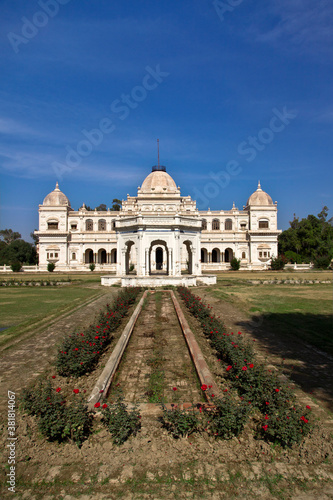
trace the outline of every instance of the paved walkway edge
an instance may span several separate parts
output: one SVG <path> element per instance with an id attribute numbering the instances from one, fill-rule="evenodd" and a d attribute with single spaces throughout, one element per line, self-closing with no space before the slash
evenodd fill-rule
<path id="1" fill-rule="evenodd" d="M 127 345 L 133 330 L 138 317 L 140 313 L 145 299 L 148 293 L 147 289 L 143 295 L 131 317 L 123 331 L 123 332 L 114 349 L 108 361 L 93 390 L 88 399 L 88 406 L 91 408 L 104 397 L 106 396 L 114 375 Z"/>
<path id="2" fill-rule="evenodd" d="M 210 394 L 218 395 L 220 391 L 210 370 L 205 360 L 201 350 L 192 332 L 180 306 L 178 300 L 177 300 L 173 291 L 171 291 L 171 295 L 178 318 L 194 364 L 201 383 L 203 385 L 211 386 L 211 390 L 204 393 L 209 402 L 211 399 Z"/>

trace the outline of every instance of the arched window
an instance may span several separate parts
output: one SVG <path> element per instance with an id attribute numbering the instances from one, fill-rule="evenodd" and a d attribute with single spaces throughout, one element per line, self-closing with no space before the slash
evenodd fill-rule
<path id="1" fill-rule="evenodd" d="M 114 229 L 115 231 L 116 225 L 116 221 L 114 220 L 112 220 L 111 226 L 113 231 Z"/>
<path id="2" fill-rule="evenodd" d="M 73 252 L 72 255 L 72 260 L 76 260 L 76 253 Z"/>
<path id="3" fill-rule="evenodd" d="M 215 248 L 215 249 L 212 250 L 212 261 L 213 263 L 217 263 L 220 262 L 220 250 Z"/>
<path id="4" fill-rule="evenodd" d="M 246 253 L 244 252 L 242 252 L 242 259 L 246 259 Z"/>
<path id="5" fill-rule="evenodd" d="M 202 221 L 202 230 L 207 230 L 207 221 L 208 220 L 204 219 Z"/>
<path id="6" fill-rule="evenodd" d="M 207 250 L 206 248 L 202 248 L 201 251 L 201 262 L 203 263 L 207 263 L 208 259 Z"/>
<path id="7" fill-rule="evenodd" d="M 89 219 L 87 220 L 86 221 L 86 231 L 93 231 L 93 220 Z"/>
<path id="8" fill-rule="evenodd" d="M 114 248 L 111 252 L 111 262 L 112 264 L 117 263 L 117 250 L 115 249 Z"/>
<path id="9" fill-rule="evenodd" d="M 269 221 L 267 220 L 259 220 L 259 229 L 268 229 L 269 227 Z"/>
<path id="10" fill-rule="evenodd" d="M 217 219 L 213 219 L 212 224 L 212 230 L 220 230 L 220 221 Z"/>
<path id="11" fill-rule="evenodd" d="M 58 230 L 58 222 L 56 221 L 50 221 L 46 224 L 48 224 L 48 230 Z"/>
<path id="12" fill-rule="evenodd" d="M 232 220 L 230 219 L 226 219 L 225 224 L 225 230 L 232 230 Z"/>
<path id="13" fill-rule="evenodd" d="M 106 221 L 104 219 L 100 219 L 98 222 L 98 231 L 105 231 L 106 229 Z"/>

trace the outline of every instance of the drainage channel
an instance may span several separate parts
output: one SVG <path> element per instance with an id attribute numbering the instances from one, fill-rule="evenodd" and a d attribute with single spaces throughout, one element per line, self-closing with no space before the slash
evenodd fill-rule
<path id="1" fill-rule="evenodd" d="M 145 413 L 160 412 L 160 401 L 170 404 L 176 403 L 182 407 L 187 408 L 203 400 L 202 384 L 209 386 L 215 394 L 219 392 L 213 377 L 205 361 L 200 349 L 181 309 L 174 292 L 167 290 L 145 291 L 133 314 L 123 332 L 91 394 L 88 400 L 90 408 L 97 402 L 113 401 L 120 389 L 126 403 L 138 403 Z M 209 396 L 205 392 L 206 398 L 210 400 Z"/>

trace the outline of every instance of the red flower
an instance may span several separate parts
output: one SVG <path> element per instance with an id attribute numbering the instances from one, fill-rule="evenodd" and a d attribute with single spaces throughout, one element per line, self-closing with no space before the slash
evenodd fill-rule
<path id="1" fill-rule="evenodd" d="M 202 390 L 205 391 L 207 390 L 208 386 L 205 384 L 204 383 L 201 387 Z"/>
<path id="2" fill-rule="evenodd" d="M 228 390 L 229 389 L 224 389 L 224 392 L 227 392 Z"/>
<path id="3" fill-rule="evenodd" d="M 100 390 L 99 393 L 103 393 L 104 391 L 105 390 Z"/>
<path id="4" fill-rule="evenodd" d="M 268 415 L 266 414 L 264 418 L 267 420 L 269 419 Z"/>
<path id="5" fill-rule="evenodd" d="M 306 407 L 307 409 L 311 409 L 311 408 L 308 404 Z"/>
<path id="6" fill-rule="evenodd" d="M 266 402 L 266 405 L 269 405 L 269 402 Z"/>
<path id="7" fill-rule="evenodd" d="M 51 377 L 54 379 L 57 377 L 54 375 Z"/>
<path id="8" fill-rule="evenodd" d="M 80 393 L 79 392 L 79 389 L 75 389 L 72 391 L 76 394 Z"/>
<path id="9" fill-rule="evenodd" d="M 100 406 L 100 403 L 98 402 L 96 403 L 95 403 L 94 407 L 97 408 L 101 407 Z"/>
<path id="10" fill-rule="evenodd" d="M 308 419 L 306 419 L 303 415 L 301 418 L 302 421 L 303 419 L 304 423 L 308 423 Z"/>
<path id="11" fill-rule="evenodd" d="M 95 336 L 95 339 L 98 339 L 99 337 L 100 336 Z"/>
<path id="12" fill-rule="evenodd" d="M 57 394 L 58 393 L 62 390 L 61 389 L 59 386 L 56 390 Z"/>
<path id="13" fill-rule="evenodd" d="M 226 369 L 226 371 L 230 371 L 228 370 L 232 369 L 232 365 L 229 365 Z"/>
<path id="14" fill-rule="evenodd" d="M 249 363 L 249 368 L 253 368 L 254 366 L 254 365 L 252 362 L 250 365 Z"/>
<path id="15" fill-rule="evenodd" d="M 173 387 L 173 391 L 177 391 L 177 387 Z"/>
<path id="16" fill-rule="evenodd" d="M 209 385 L 208 388 L 211 389 L 212 387 L 212 385 Z"/>
<path id="17" fill-rule="evenodd" d="M 211 397 L 215 397 L 215 395 L 213 394 L 211 394 Z"/>
<path id="18" fill-rule="evenodd" d="M 265 430 L 263 431 L 267 431 L 268 427 L 268 425 L 265 425 L 261 427 Z"/>
<path id="19" fill-rule="evenodd" d="M 247 369 L 246 365 L 245 367 L 244 365 L 242 368 L 243 371 L 246 371 Z"/>
<path id="20" fill-rule="evenodd" d="M 108 406 L 105 402 L 102 407 L 104 409 L 108 407 Z"/>
<path id="21" fill-rule="evenodd" d="M 277 388 L 276 387 L 275 392 L 279 392 L 279 389 Z"/>

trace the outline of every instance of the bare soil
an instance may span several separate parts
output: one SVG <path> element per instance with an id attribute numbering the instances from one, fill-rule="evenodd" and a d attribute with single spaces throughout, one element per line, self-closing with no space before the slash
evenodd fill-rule
<path id="1" fill-rule="evenodd" d="M 304 500 L 333 498 L 333 447 L 332 422 L 325 408 L 313 401 L 311 397 L 296 387 L 296 392 L 301 403 L 311 404 L 318 425 L 300 446 L 285 450 L 254 438 L 252 428 L 255 423 L 250 421 L 240 436 L 227 441 L 218 441 L 203 434 L 195 434 L 186 439 L 173 440 L 155 417 L 146 415 L 141 418 L 142 430 L 120 447 L 115 446 L 97 417 L 94 423 L 94 432 L 84 443 L 81 449 L 70 443 L 60 444 L 49 442 L 39 435 L 35 419 L 17 412 L 17 487 L 14 496 L 3 487 L 0 498 L 53 499 L 114 499 L 118 498 L 181 499 L 186 498 L 205 499 L 260 498 L 266 500 L 274 498 Z M 31 344 L 22 343 L 20 352 L 13 350 L 11 360 L 6 360 L 8 369 L 15 360 L 20 371 L 20 380 L 11 372 L 4 381 L 5 389 L 17 391 L 39 374 L 50 376 L 52 372 L 51 360 L 55 347 L 49 345 L 53 338 L 50 334 L 38 356 L 30 352 Z M 258 352 L 271 366 L 279 365 L 277 353 L 267 353 L 268 344 L 247 326 L 248 319 L 231 305 L 208 298 L 216 313 L 221 313 L 227 328 L 238 330 L 243 323 L 243 333 L 256 339 Z M 224 384 L 223 369 L 213 353 L 208 341 L 201 332 L 197 322 L 183 307 L 184 312 L 207 361 L 219 384 Z M 110 350 L 103 357 L 94 373 L 75 381 L 55 380 L 68 392 L 74 385 L 89 393 L 110 354 Z M 140 319 L 138 325 L 139 338 L 145 335 L 149 346 L 151 332 L 156 330 L 152 305 Z M 160 307 L 163 320 L 159 322 L 166 336 L 171 338 L 176 328 L 169 309 Z M 187 351 L 184 347 L 177 348 L 170 344 L 165 354 L 171 360 L 170 371 L 178 364 L 173 362 L 178 356 L 183 360 Z M 6 424 L 3 418 L 1 444 L 5 446 L 7 437 Z M 53 336 L 63 331 L 65 325 L 60 322 L 58 328 L 53 326 Z M 203 288 L 196 291 L 201 296 L 208 295 Z M 92 316 L 93 310 L 89 310 L 83 322 Z M 28 358 L 33 355 L 33 364 Z"/>

